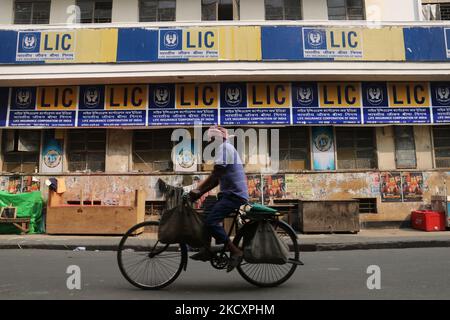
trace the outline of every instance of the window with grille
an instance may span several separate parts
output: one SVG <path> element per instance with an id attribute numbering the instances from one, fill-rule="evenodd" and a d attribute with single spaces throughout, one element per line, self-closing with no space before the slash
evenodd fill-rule
<path id="1" fill-rule="evenodd" d="M 441 20 L 450 20 L 450 3 L 442 3 L 438 6 L 440 7 L 440 12 Z"/>
<path id="2" fill-rule="evenodd" d="M 301 0 L 265 0 L 265 16 L 266 20 L 301 20 L 302 18 L 301 4 Z"/>
<path id="3" fill-rule="evenodd" d="M 336 128 L 336 141 L 337 159 L 338 169 L 373 169 L 377 167 L 375 135 L 374 128 Z"/>
<path id="4" fill-rule="evenodd" d="M 267 128 L 267 143 L 263 140 L 258 131 L 251 128 L 246 129 L 228 127 L 228 132 L 235 137 L 230 141 L 239 153 L 241 159 L 247 172 L 259 172 L 270 165 L 270 161 L 274 158 L 272 154 L 272 145 L 271 130 L 279 130 L 279 145 L 276 151 L 278 152 L 279 168 L 280 171 L 297 171 L 310 169 L 309 131 L 307 127 L 271 128 Z M 213 169 L 213 162 L 203 158 L 204 162 L 202 169 L 204 171 L 209 171 Z M 203 151 L 208 145 L 210 141 L 203 141 Z M 211 157 L 215 157 L 214 149 Z"/>
<path id="5" fill-rule="evenodd" d="M 171 140 L 172 129 L 154 129 L 152 130 L 138 130 L 134 132 L 133 143 L 133 169 L 139 171 L 145 172 L 164 171 L 173 171 L 173 165 L 171 159 L 171 154 L 173 143 Z"/>
<path id="6" fill-rule="evenodd" d="M 170 21 L 175 21 L 176 17 L 176 0 L 139 0 L 139 22 L 147 22 Z"/>
<path id="7" fill-rule="evenodd" d="M 415 145 L 414 128 L 411 126 L 394 126 L 395 153 L 396 167 L 400 169 L 416 168 L 416 152 Z"/>
<path id="8" fill-rule="evenodd" d="M 364 0 L 327 0 L 328 12 L 328 16 L 329 20 L 365 20 L 364 4 Z"/>
<path id="9" fill-rule="evenodd" d="M 375 198 L 360 198 L 358 199 L 359 203 L 359 213 L 362 214 L 376 214 L 377 212 L 377 199 Z"/>
<path id="10" fill-rule="evenodd" d="M 79 171 L 83 172 L 87 171 L 96 172 L 101 172 L 105 171 L 106 143 L 106 130 L 100 129 L 89 129 L 87 130 L 79 129 L 68 130 L 67 148 L 68 166 L 69 171 L 74 172 Z"/>
<path id="11" fill-rule="evenodd" d="M 80 21 L 82 23 L 110 23 L 112 20 L 112 0 L 77 0 L 77 5 L 80 9 L 80 16 L 81 14 Z"/>
<path id="12" fill-rule="evenodd" d="M 16 0 L 14 6 L 14 24 L 49 24 L 51 1 L 22 1 Z"/>
<path id="13" fill-rule="evenodd" d="M 436 168 L 450 168 L 450 126 L 437 126 L 433 128 L 433 140 L 434 150 L 435 164 Z"/>
<path id="14" fill-rule="evenodd" d="M 5 172 L 17 172 L 32 173 L 37 171 L 39 166 L 39 155 L 41 140 L 41 133 L 36 130 L 3 130 L 3 166 L 2 170 Z"/>
<path id="15" fill-rule="evenodd" d="M 309 150 L 309 130 L 305 127 L 290 127 L 288 128 L 281 128 L 279 138 L 279 148 L 280 170 L 285 171 L 294 171 L 310 169 Z"/>
<path id="16" fill-rule="evenodd" d="M 240 10 L 240 0 L 202 0 L 202 21 L 211 21 L 234 20 L 239 20 L 240 18 L 239 10 Z"/>

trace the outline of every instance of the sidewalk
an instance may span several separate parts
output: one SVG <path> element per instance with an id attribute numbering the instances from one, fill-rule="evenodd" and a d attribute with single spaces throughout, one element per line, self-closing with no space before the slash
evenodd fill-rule
<path id="1" fill-rule="evenodd" d="M 301 251 L 353 250 L 362 249 L 418 248 L 421 247 L 450 247 L 450 231 L 440 232 L 426 232 L 410 229 L 370 229 L 361 231 L 357 234 L 322 234 L 310 235 L 298 234 L 298 240 Z M 120 236 L 63 236 L 41 235 L 0 235 L 0 249 L 43 249 L 66 250 L 116 250 L 121 238 Z M 140 235 L 132 240 L 137 244 L 144 243 L 150 239 L 144 235 Z"/>

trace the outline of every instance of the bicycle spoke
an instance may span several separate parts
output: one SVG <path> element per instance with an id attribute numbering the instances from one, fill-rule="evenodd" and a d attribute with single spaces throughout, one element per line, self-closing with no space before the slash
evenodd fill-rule
<path id="1" fill-rule="evenodd" d="M 248 281 L 253 284 L 260 286 L 275 286 L 287 280 L 294 272 L 297 266 L 291 263 L 279 264 L 257 263 L 250 263 L 244 260 L 244 261 L 237 269 L 240 274 Z M 293 259 L 298 259 L 298 247 L 296 237 L 291 234 L 287 226 L 280 222 L 276 221 L 272 223 L 277 235 L 287 246 L 289 250 L 288 258 Z M 241 233 L 236 240 L 237 245 L 243 250 L 243 234 Z"/>
<path id="2" fill-rule="evenodd" d="M 118 259 L 120 270 L 127 280 L 134 285 L 141 288 L 150 289 L 157 289 L 165 286 L 171 282 L 181 273 L 183 257 L 185 253 L 179 245 L 170 245 L 163 244 L 156 240 L 152 240 L 153 236 L 147 233 L 149 229 L 153 229 L 156 234 L 158 230 L 159 222 L 146 222 L 137 225 L 128 231 L 121 241 L 118 254 Z M 142 227 L 144 231 L 143 241 L 128 235 Z M 144 239 L 147 237 L 151 238 L 150 240 Z"/>

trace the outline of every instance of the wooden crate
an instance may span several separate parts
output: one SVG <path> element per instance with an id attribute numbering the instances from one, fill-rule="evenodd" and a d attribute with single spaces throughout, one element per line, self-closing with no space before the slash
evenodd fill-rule
<path id="1" fill-rule="evenodd" d="M 356 200 L 325 200 L 323 201 L 300 201 L 299 206 L 299 220 L 300 230 L 304 233 L 324 233 L 347 232 L 357 233 L 360 229 L 359 220 L 359 202 Z"/>
<path id="2" fill-rule="evenodd" d="M 134 201 L 132 206 L 85 205 L 69 205 L 65 204 L 61 196 L 52 191 L 50 191 L 47 209 L 46 224 L 46 232 L 49 234 L 76 234 L 117 235 L 123 234 L 134 225 L 144 221 L 145 207 L 145 191 L 136 191 Z M 138 230 L 137 234 L 143 231 Z"/>

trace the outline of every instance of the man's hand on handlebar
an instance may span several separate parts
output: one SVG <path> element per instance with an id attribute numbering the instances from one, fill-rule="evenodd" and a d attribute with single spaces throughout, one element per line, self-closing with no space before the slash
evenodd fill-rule
<path id="1" fill-rule="evenodd" d="M 202 196 L 201 191 L 197 189 L 192 189 L 194 190 L 191 190 L 188 194 L 190 201 L 193 202 L 197 201 Z"/>

